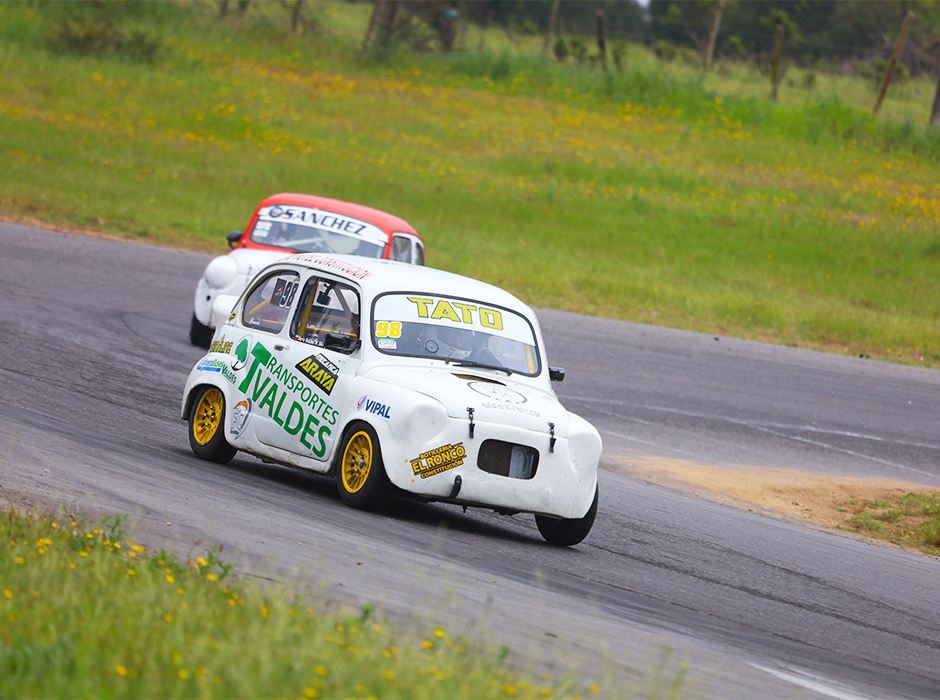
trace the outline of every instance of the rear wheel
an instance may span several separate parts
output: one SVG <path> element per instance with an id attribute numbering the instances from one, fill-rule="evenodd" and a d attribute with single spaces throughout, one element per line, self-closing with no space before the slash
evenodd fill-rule
<path id="1" fill-rule="evenodd" d="M 213 385 L 199 388 L 189 418 L 189 439 L 192 451 L 198 458 L 222 464 L 228 463 L 237 454 L 237 449 L 233 447 L 225 440 L 224 431 L 225 400 L 221 391 Z"/>
<path id="2" fill-rule="evenodd" d="M 598 506 L 598 491 L 596 487 L 593 502 L 585 515 L 578 519 L 564 519 L 538 515 L 535 516 L 537 526 L 544 539 L 551 544 L 563 546 L 571 546 L 579 543 L 584 540 L 592 528 L 595 520 Z"/>
<path id="3" fill-rule="evenodd" d="M 337 477 L 338 490 L 344 502 L 349 506 L 360 509 L 373 509 L 381 504 L 386 498 L 390 489 L 390 483 L 384 468 L 378 439 L 373 428 L 366 423 L 358 423 L 350 429 L 342 451 Z"/>
<path id="4" fill-rule="evenodd" d="M 196 317 L 194 312 L 191 320 L 190 337 L 191 344 L 204 349 L 208 349 L 211 343 L 214 332 L 212 328 L 201 323 Z"/>

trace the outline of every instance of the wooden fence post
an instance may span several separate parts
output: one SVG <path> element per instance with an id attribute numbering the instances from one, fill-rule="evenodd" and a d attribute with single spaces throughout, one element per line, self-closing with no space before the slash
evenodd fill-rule
<path id="1" fill-rule="evenodd" d="M 935 126 L 940 116 L 940 71 L 938 71 L 938 78 L 936 91 L 929 120 L 929 126 L 931 127 Z"/>
<path id="2" fill-rule="evenodd" d="M 605 34 L 605 28 L 604 24 L 605 18 L 604 11 L 599 8 L 596 12 L 597 24 L 597 44 L 602 67 L 606 72 L 607 68 L 607 60 Z"/>
<path id="3" fill-rule="evenodd" d="M 380 6 L 384 0 L 374 0 L 369 20 L 364 37 L 362 46 L 362 50 L 365 51 L 370 44 Z"/>
<path id="4" fill-rule="evenodd" d="M 557 15 L 557 12 L 560 0 L 553 0 L 551 7 L 543 43 L 543 50 L 546 54 L 549 50 L 552 36 L 554 32 L 554 27 Z"/>
<path id="5" fill-rule="evenodd" d="M 880 109 L 895 70 L 896 66 L 905 43 L 910 26 L 914 18 L 914 11 L 909 11 L 906 16 L 896 42 L 894 50 L 891 58 L 873 110 L 873 114 L 877 114 Z"/>
<path id="6" fill-rule="evenodd" d="M 703 62 L 703 73 L 707 73 L 711 65 L 722 15 L 726 0 L 718 0 L 717 6 L 714 13 L 712 25 L 710 30 L 708 43 Z"/>
<path id="7" fill-rule="evenodd" d="M 784 30 L 782 24 L 777 24 L 775 28 L 775 40 L 771 63 L 771 79 L 772 87 L 770 96 L 770 100 L 777 101 L 779 84 L 782 77 L 779 68 L 779 62 L 783 44 Z"/>
<path id="8" fill-rule="evenodd" d="M 304 2 L 304 0 L 294 0 L 294 4 L 292 8 L 291 19 L 291 29 L 292 33 L 297 33 L 300 22 L 301 14 Z"/>

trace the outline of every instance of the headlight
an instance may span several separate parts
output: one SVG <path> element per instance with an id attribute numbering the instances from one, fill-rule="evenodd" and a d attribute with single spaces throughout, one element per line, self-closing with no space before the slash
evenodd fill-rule
<path id="1" fill-rule="evenodd" d="M 206 268 L 204 276 L 210 288 L 219 289 L 223 289 L 228 287 L 235 281 L 237 274 L 237 264 L 235 260 L 228 256 L 220 256 L 211 261 Z"/>

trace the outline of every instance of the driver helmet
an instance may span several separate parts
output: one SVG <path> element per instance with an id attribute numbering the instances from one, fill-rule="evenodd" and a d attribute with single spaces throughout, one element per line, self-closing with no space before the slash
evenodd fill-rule
<path id="1" fill-rule="evenodd" d="M 459 359 L 465 359 L 475 349 L 476 345 L 475 332 L 459 328 L 441 327 L 437 333 L 438 338 L 449 350 L 446 356 Z"/>

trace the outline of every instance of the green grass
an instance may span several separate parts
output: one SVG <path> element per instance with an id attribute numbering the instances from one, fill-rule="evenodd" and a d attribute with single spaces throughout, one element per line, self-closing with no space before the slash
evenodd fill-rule
<path id="1" fill-rule="evenodd" d="M 940 493 L 909 493 L 892 501 L 883 500 L 858 502 L 856 499 L 845 502 L 846 522 L 842 527 L 862 533 L 868 536 L 888 541 L 899 546 L 917 550 L 935 556 L 940 556 Z"/>
<path id="2" fill-rule="evenodd" d="M 257 200 L 276 191 L 301 191 L 351 200 L 393 212 L 411 222 L 428 242 L 428 264 L 481 278 L 511 290 L 532 305 L 940 367 L 940 310 L 935 271 L 940 249 L 940 136 L 902 120 L 929 100 L 924 94 L 894 90 L 882 120 L 870 117 L 861 80 L 843 99 L 840 78 L 813 90 L 783 89 L 781 104 L 770 105 L 742 67 L 702 78 L 694 68 L 660 65 L 639 47 L 630 47 L 624 74 L 556 64 L 540 55 L 540 39 L 469 29 L 463 40 L 468 51 L 447 56 L 395 53 L 382 62 L 357 52 L 368 7 L 328 2 L 317 9 L 318 32 L 299 36 L 284 32 L 283 10 L 271 3 L 252 3 L 248 15 L 223 21 L 193 5 L 162 4 L 160 13 L 140 11 L 127 22 L 161 41 L 155 63 L 134 62 L 117 54 L 81 58 L 50 48 L 60 4 L 4 3 L 0 5 L 1 151 L 6 166 L 0 173 L 0 212 L 9 218 L 73 227 L 170 245 L 224 252 L 224 232 L 244 226 Z"/>
<path id="3" fill-rule="evenodd" d="M 510 698 L 572 696 L 579 690 L 590 695 L 602 692 L 600 687 L 515 669 L 505 661 L 509 650 L 493 651 L 428 623 L 396 624 L 380 619 L 368 605 L 355 612 L 291 594 L 272 584 L 262 589 L 233 575 L 215 551 L 186 562 L 164 552 L 149 553 L 122 532 L 122 517 L 112 517 L 95 527 L 71 514 L 36 518 L 13 509 L 0 516 L 0 697 L 242 698 L 273 697 Z M 681 685 L 681 677 L 672 686 L 672 697 Z"/>

